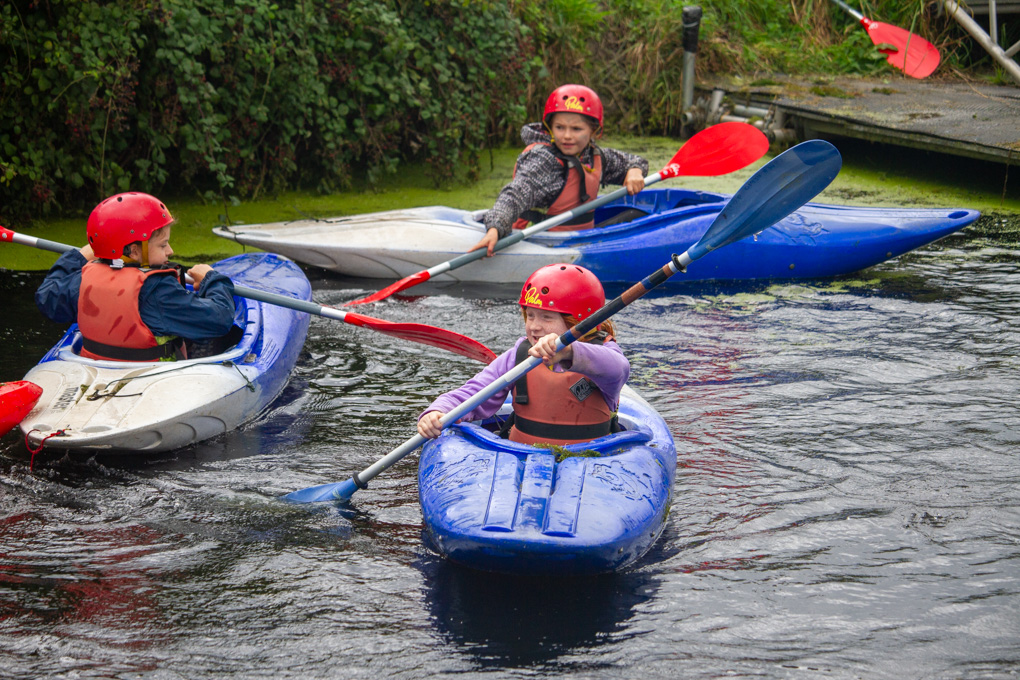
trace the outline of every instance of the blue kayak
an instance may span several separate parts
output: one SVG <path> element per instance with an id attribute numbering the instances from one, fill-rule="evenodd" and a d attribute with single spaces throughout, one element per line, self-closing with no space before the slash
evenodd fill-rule
<path id="1" fill-rule="evenodd" d="M 671 500 L 676 464 L 676 446 L 665 422 L 648 403 L 629 387 L 624 387 L 618 416 L 624 430 L 592 441 L 563 448 L 578 455 L 557 460 L 556 451 L 502 440 L 491 429 L 510 412 L 509 400 L 493 420 L 453 425 L 423 447 L 419 463 L 419 496 L 426 529 L 433 547 L 449 560 L 476 569 L 508 573 L 535 574 L 540 573 L 587 574 L 617 571 L 632 564 L 648 551 L 662 531 Z"/>
<path id="2" fill-rule="evenodd" d="M 689 281 L 812 278 L 839 276 L 865 269 L 952 234 L 978 219 L 979 211 L 951 208 L 870 208 L 809 203 L 786 218 L 752 237 L 705 255 L 684 274 L 673 277 L 666 285 L 677 286 Z M 436 281 L 505 283 L 518 285 L 541 266 L 561 262 L 577 263 L 594 271 L 604 283 L 634 283 L 662 265 L 664 253 L 680 253 L 699 240 L 728 201 L 731 195 L 679 189 L 651 189 L 617 200 L 595 210 L 596 228 L 580 231 L 543 231 L 498 252 L 494 257 L 473 262 L 437 276 Z M 476 244 L 486 230 L 478 220 L 483 212 L 434 206 L 326 219 L 214 228 L 215 234 L 351 277 L 397 280 L 460 256 Z"/>
<path id="3" fill-rule="evenodd" d="M 20 424 L 31 445 L 56 449 L 154 452 L 180 448 L 231 430 L 259 415 L 282 392 L 303 347 L 310 319 L 307 313 L 235 296 L 236 344 L 228 348 L 216 348 L 213 355 L 172 362 L 125 362 L 87 359 L 80 356 L 81 337 L 75 324 L 25 377 L 44 389 L 36 406 Z M 238 284 L 306 301 L 311 299 L 311 286 L 303 271 L 293 262 L 274 254 L 258 253 L 237 256 L 215 263 L 212 267 Z"/>
<path id="4" fill-rule="evenodd" d="M 674 277 L 680 281 L 804 278 L 821 278 L 853 273 L 908 252 L 962 229 L 980 217 L 979 211 L 960 209 L 934 209 L 870 208 L 808 203 L 781 221 L 759 233 L 704 256 L 685 275 Z M 648 272 L 661 265 L 662 252 L 682 252 L 703 235 L 729 199 L 729 195 L 671 189 L 649 190 L 609 205 L 598 218 L 604 223 L 623 218 L 623 222 L 602 227 L 596 236 L 586 232 L 545 232 L 531 237 L 536 244 L 580 251 L 577 263 L 596 272 L 603 281 L 626 282 L 640 279 L 639 272 Z"/>

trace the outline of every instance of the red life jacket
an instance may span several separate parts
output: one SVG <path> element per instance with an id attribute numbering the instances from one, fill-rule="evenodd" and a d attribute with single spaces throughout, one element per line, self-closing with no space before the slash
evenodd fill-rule
<path id="1" fill-rule="evenodd" d="M 78 326 L 83 338 L 81 356 L 94 359 L 125 361 L 158 361 L 162 359 L 183 356 L 183 342 L 179 337 L 161 345 L 141 319 L 139 309 L 139 296 L 142 285 L 150 275 L 177 275 L 176 269 L 159 269 L 145 270 L 132 266 L 115 268 L 103 262 L 93 261 L 83 266 L 78 305 Z"/>
<path id="2" fill-rule="evenodd" d="M 543 142 L 536 142 L 526 147 L 525 152 L 539 145 L 547 146 L 564 168 L 565 184 L 561 192 L 544 214 L 536 210 L 526 210 L 513 226 L 514 229 L 524 229 L 531 223 L 537 223 L 549 217 L 564 213 L 597 197 L 602 177 L 602 164 L 601 151 L 593 145 L 594 157 L 593 167 L 588 168 L 575 156 L 568 156 L 561 153 L 555 145 Z M 559 231 L 591 229 L 594 225 L 594 212 L 590 212 L 577 216 L 560 225 L 550 228 L 549 231 Z"/>
<path id="3" fill-rule="evenodd" d="M 591 380 L 579 373 L 571 371 L 555 372 L 544 366 L 539 366 L 523 376 L 514 386 L 514 407 L 513 424 L 508 435 L 511 441 L 527 444 L 545 443 L 561 445 L 587 442 L 615 431 L 616 419 L 600 391 Z M 531 345 L 525 340 L 517 347 L 516 364 L 526 359 Z"/>

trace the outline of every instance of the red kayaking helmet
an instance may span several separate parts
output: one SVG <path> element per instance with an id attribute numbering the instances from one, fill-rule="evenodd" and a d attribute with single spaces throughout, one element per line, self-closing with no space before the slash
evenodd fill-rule
<path id="1" fill-rule="evenodd" d="M 595 120 L 597 124 L 596 131 L 603 127 L 603 108 L 600 98 L 593 90 L 585 86 L 573 84 L 568 84 L 556 88 L 549 96 L 546 103 L 543 118 L 545 125 L 549 127 L 552 114 L 561 112 L 581 114 Z"/>
<path id="2" fill-rule="evenodd" d="M 104 200 L 91 212 L 87 222 L 87 238 L 96 256 L 105 259 L 121 259 L 125 246 L 138 241 L 147 242 L 155 231 L 174 222 L 174 218 L 164 204 L 153 196 L 138 191 L 114 195 Z"/>
<path id="3" fill-rule="evenodd" d="M 521 306 L 552 311 L 572 316 L 581 321 L 603 306 L 605 302 L 605 294 L 601 283 L 592 272 L 578 265 L 562 263 L 544 266 L 533 273 L 524 284 L 519 302 Z"/>

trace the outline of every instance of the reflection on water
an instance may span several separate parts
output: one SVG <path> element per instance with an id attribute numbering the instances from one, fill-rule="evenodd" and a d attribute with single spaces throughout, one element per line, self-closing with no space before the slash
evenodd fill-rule
<path id="1" fill-rule="evenodd" d="M 425 676 L 570 677 L 1005 677 L 1020 671 L 1020 486 L 1018 392 L 1020 385 L 1020 250 L 982 235 L 962 234 L 883 266 L 841 280 L 691 286 L 638 301 L 617 316 L 620 339 L 633 363 L 632 384 L 666 417 L 679 447 L 676 493 L 663 537 L 632 571 L 602 579 L 526 580 L 475 573 L 443 562 L 423 544 L 414 455 L 382 474 L 346 508 L 285 505 L 277 497 L 297 488 L 343 479 L 374 462 L 413 434 L 415 415 L 434 395 L 471 377 L 479 366 L 464 358 L 317 318 L 290 386 L 271 410 L 240 430 L 155 460 L 93 456 L 49 456 L 29 472 L 27 452 L 16 433 L 0 439 L 0 660 L 6 677 L 421 677 Z M 363 310 L 374 317 L 444 326 L 502 350 L 521 333 L 511 287 L 493 287 L 499 301 L 460 286 L 422 287 L 421 294 L 389 300 Z M 37 278 L 2 274 L 0 288 L 5 295 L 0 374 L 18 379 L 59 336 L 61 328 L 38 319 L 30 300 Z M 378 287 L 312 273 L 318 303 L 339 304 Z"/>
<path id="2" fill-rule="evenodd" d="M 616 645 L 635 633 L 626 630 L 625 623 L 633 614 L 634 608 L 654 597 L 654 579 L 639 571 L 593 578 L 531 578 L 496 575 L 466 569 L 428 555 L 420 563 L 424 579 L 424 597 L 437 630 L 452 647 L 465 655 L 480 668 L 543 667 L 560 672 L 612 666 L 603 662 L 559 662 L 565 658 L 583 658 L 590 652 L 598 656 L 603 645 Z"/>

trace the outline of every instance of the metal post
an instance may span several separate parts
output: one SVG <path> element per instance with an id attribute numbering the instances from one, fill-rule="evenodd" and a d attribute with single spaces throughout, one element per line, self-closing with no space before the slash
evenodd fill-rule
<path id="1" fill-rule="evenodd" d="M 682 11 L 683 39 L 683 63 L 681 112 L 682 116 L 691 110 L 694 102 L 695 64 L 702 11 L 701 6 L 685 6 Z M 684 130 L 685 125 L 681 125 L 681 137 L 688 137 L 690 130 Z"/>
<path id="2" fill-rule="evenodd" d="M 954 0 L 941 0 L 950 14 L 1003 68 L 1013 79 L 1020 83 L 1020 67 L 1001 47 L 997 45 L 974 19 Z M 1010 52 L 1016 53 L 1011 47 Z"/>

